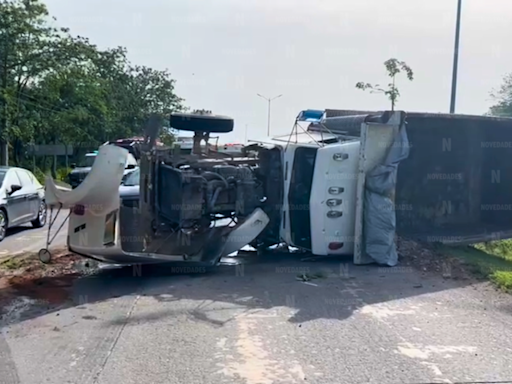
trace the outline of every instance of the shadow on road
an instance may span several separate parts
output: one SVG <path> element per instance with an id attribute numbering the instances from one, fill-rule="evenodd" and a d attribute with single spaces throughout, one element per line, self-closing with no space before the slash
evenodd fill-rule
<path id="1" fill-rule="evenodd" d="M 9 228 L 6 233 L 6 238 L 7 240 L 10 236 L 14 236 L 18 234 L 25 233 L 29 233 L 38 229 L 39 228 L 34 228 L 33 226 L 29 225 L 24 225 L 26 226 L 21 226 L 17 227 Z"/>
<path id="2" fill-rule="evenodd" d="M 193 310 L 185 306 L 180 311 L 179 306 L 157 305 L 152 313 L 141 318 L 136 313 L 128 319 L 124 317 L 109 320 L 114 324 L 121 322 L 148 322 L 185 313 L 193 320 L 207 322 L 213 326 L 220 327 L 228 320 L 219 320 L 209 316 L 209 306 L 213 303 L 225 303 L 255 313 L 263 310 L 267 315 L 287 313 L 288 322 L 301 323 L 321 318 L 342 320 L 351 316 L 353 312 L 367 305 L 381 303 L 463 287 L 475 283 L 475 280 L 457 280 L 420 272 L 410 267 L 383 268 L 376 266 L 354 266 L 349 258 L 324 259 L 316 261 L 301 261 L 297 255 L 273 255 L 261 258 L 253 257 L 241 258 L 239 265 L 226 265 L 208 270 L 204 267 L 184 266 L 148 266 L 106 270 L 74 280 L 68 300 L 59 305 L 53 305 L 25 313 L 17 322 L 73 307 L 84 308 L 95 303 L 114 298 L 139 295 L 154 298 L 157 303 L 179 302 L 185 300 L 198 302 Z"/>

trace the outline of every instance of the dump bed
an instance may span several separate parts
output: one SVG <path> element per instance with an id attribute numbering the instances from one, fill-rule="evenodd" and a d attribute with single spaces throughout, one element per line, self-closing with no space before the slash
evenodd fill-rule
<path id="1" fill-rule="evenodd" d="M 498 117 L 421 113 L 409 113 L 407 115 L 407 134 L 411 146 L 409 157 L 400 163 L 396 191 L 396 212 L 398 233 L 426 241 L 460 244 L 466 244 L 512 237 L 512 119 Z M 326 117 L 373 113 L 365 111 L 326 110 Z M 358 135 L 359 125 L 354 124 L 351 134 Z"/>

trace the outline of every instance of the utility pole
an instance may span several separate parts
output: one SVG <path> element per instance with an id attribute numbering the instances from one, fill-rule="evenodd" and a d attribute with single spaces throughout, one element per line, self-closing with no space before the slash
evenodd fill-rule
<path id="1" fill-rule="evenodd" d="M 268 98 L 260 94 L 258 94 L 256 95 L 264 99 L 268 102 L 268 115 L 267 132 L 267 136 L 271 137 L 270 136 L 270 126 L 271 108 L 271 102 L 276 99 L 284 95 L 281 94 L 272 98 Z"/>
<path id="2" fill-rule="evenodd" d="M 461 16 L 462 0 L 458 0 L 457 14 L 456 25 L 455 42 L 454 53 L 453 67 L 452 80 L 451 101 L 450 106 L 450 112 L 451 114 L 455 113 L 456 96 L 457 84 L 458 68 L 459 48 L 460 35 L 461 21 Z"/>
<path id="3" fill-rule="evenodd" d="M 245 128 L 245 135 L 244 144 L 247 145 L 247 138 L 248 126 L 246 123 Z"/>

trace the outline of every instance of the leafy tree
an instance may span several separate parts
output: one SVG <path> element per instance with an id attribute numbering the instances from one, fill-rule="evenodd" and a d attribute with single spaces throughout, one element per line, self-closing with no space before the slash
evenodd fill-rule
<path id="1" fill-rule="evenodd" d="M 9 138 L 20 139 L 24 138 L 19 126 L 20 113 L 25 112 L 21 104 L 29 102 L 26 95 L 27 89 L 42 76 L 64 64 L 70 55 L 62 55 L 64 46 L 74 43 L 74 39 L 67 35 L 67 29 L 53 27 L 48 21 L 48 12 L 46 6 L 38 0 L 0 0 L 0 149 L 1 155 L 0 162 L 4 164 L 7 160 L 7 142 Z"/>
<path id="2" fill-rule="evenodd" d="M 391 102 L 391 110 L 394 110 L 396 104 L 400 95 L 399 90 L 396 85 L 396 76 L 404 71 L 409 81 L 413 81 L 414 75 L 412 69 L 403 61 L 392 58 L 384 62 L 384 63 L 388 76 L 393 80 L 389 83 L 387 88 L 383 88 L 377 84 L 373 85 L 369 83 L 358 82 L 355 87 L 364 91 L 369 89 L 371 93 L 382 93 L 386 95 Z"/>
<path id="3" fill-rule="evenodd" d="M 165 128 L 161 131 L 159 139 L 161 142 L 163 144 L 167 146 L 171 147 L 175 141 L 175 137 L 170 128 Z"/>
<path id="4" fill-rule="evenodd" d="M 129 67 L 130 84 L 129 84 L 131 100 L 132 105 L 136 107 L 136 114 L 130 116 L 132 125 L 135 124 L 134 130 L 140 129 L 149 116 L 153 114 L 161 115 L 168 124 L 170 113 L 184 110 L 182 104 L 183 100 L 177 96 L 174 91 L 175 87 L 175 80 L 171 79 L 169 72 L 166 70 L 162 71 L 142 66 Z"/>
<path id="5" fill-rule="evenodd" d="M 490 115 L 501 116 L 512 116 L 512 73 L 505 76 L 503 83 L 497 92 L 492 93 L 493 99 L 498 103 L 490 108 Z"/>
<path id="6" fill-rule="evenodd" d="M 149 115 L 156 113 L 165 116 L 174 111 L 184 110 L 182 99 L 175 95 L 175 82 L 168 72 L 131 64 L 127 59 L 126 48 L 120 47 L 101 51 L 85 37 L 72 36 L 67 28 L 55 28 L 42 0 L 0 0 L 0 148 L 3 148 L 0 164 L 7 164 L 7 142 L 10 142 L 15 164 L 19 164 L 23 157 L 26 144 L 50 144 L 59 143 L 96 146 L 104 142 L 122 137 L 141 134 L 141 128 Z"/>

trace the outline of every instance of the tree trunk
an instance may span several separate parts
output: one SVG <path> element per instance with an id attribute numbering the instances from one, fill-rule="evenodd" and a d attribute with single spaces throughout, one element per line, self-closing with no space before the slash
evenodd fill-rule
<path id="1" fill-rule="evenodd" d="M 5 98 L 2 93 L 5 88 L 4 83 L 6 83 L 6 80 L 1 83 L 0 89 L 0 166 L 8 166 L 9 160 L 9 145 L 8 141 L 3 139 L 3 138 L 6 133 L 8 125 L 7 114 L 7 102 Z"/>
<path id="2" fill-rule="evenodd" d="M 8 126 L 7 111 L 7 100 L 4 95 L 7 88 L 7 80 L 8 76 L 7 63 L 8 54 L 6 45 L 5 47 L 4 55 L 3 59 L 0 63 L 1 65 L 0 100 L 0 166 L 8 166 L 9 160 L 9 147 L 7 138 L 4 140 Z"/>
<path id="3" fill-rule="evenodd" d="M 3 166 L 7 166 L 10 164 L 9 163 L 8 142 L 1 140 L 0 141 L 0 165 Z"/>
<path id="4" fill-rule="evenodd" d="M 13 143 L 13 155 L 14 165 L 19 167 L 23 167 L 22 161 L 23 157 L 22 150 L 23 152 L 23 144 L 21 140 L 19 139 L 15 139 Z"/>

